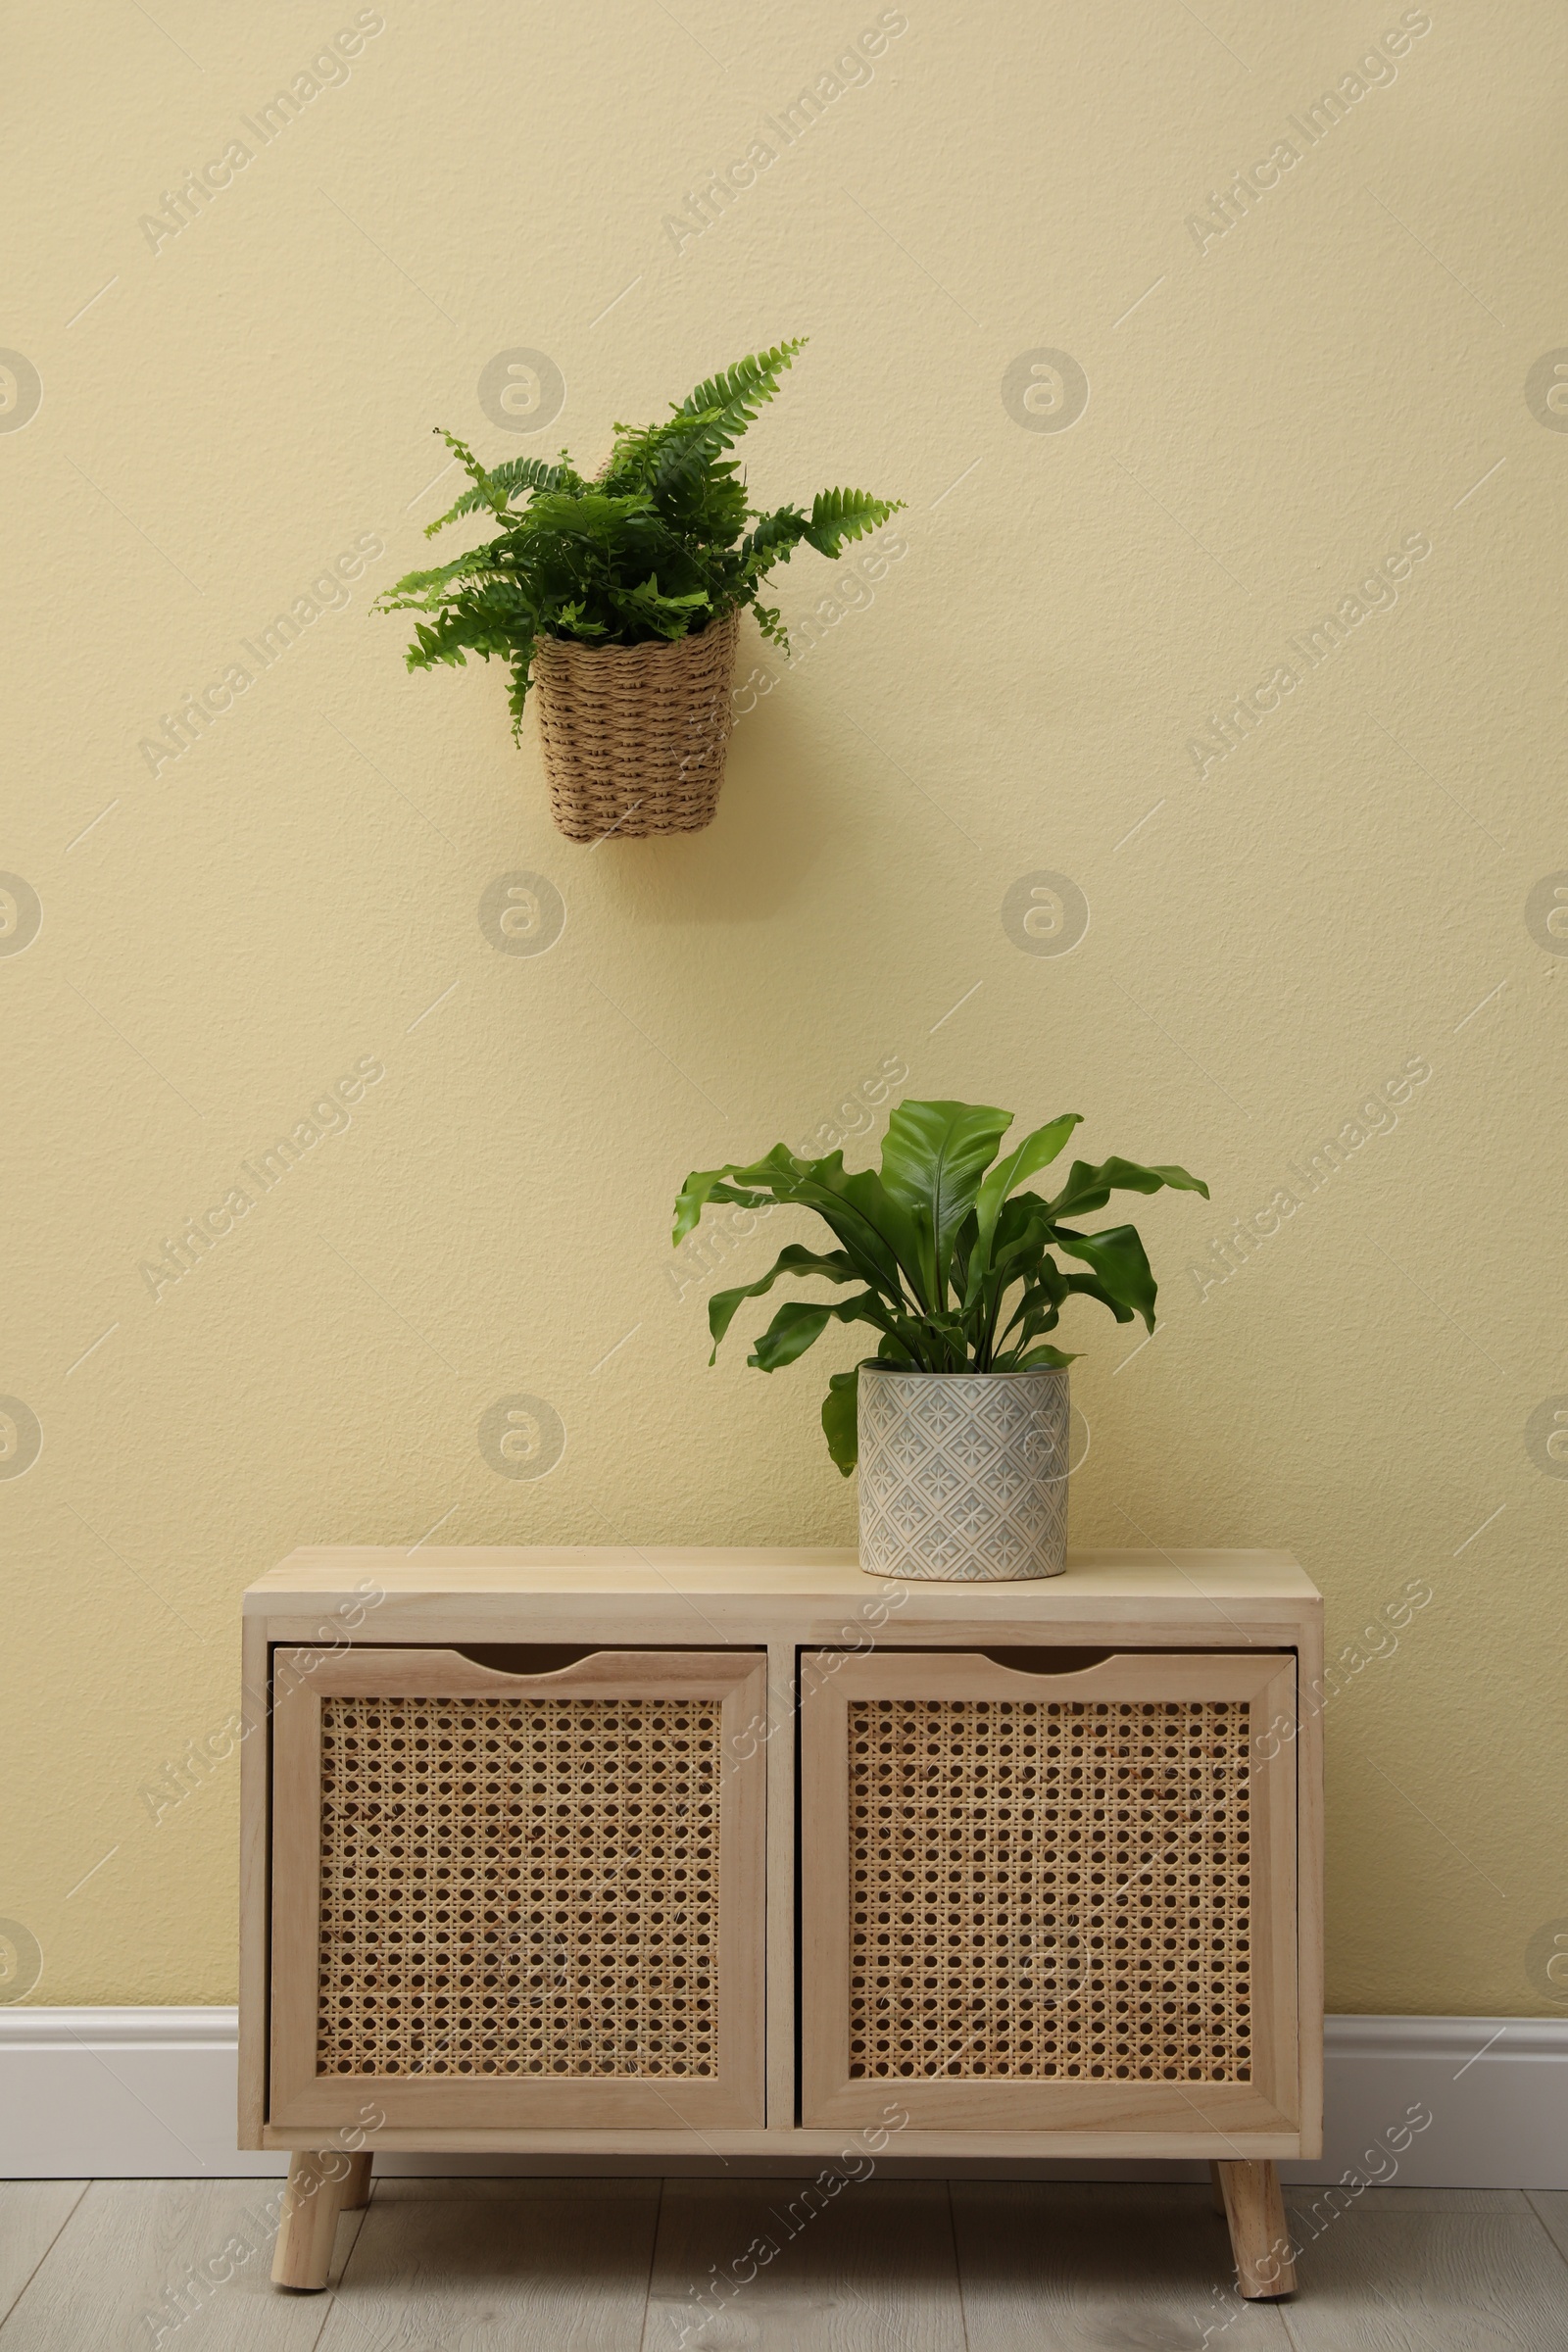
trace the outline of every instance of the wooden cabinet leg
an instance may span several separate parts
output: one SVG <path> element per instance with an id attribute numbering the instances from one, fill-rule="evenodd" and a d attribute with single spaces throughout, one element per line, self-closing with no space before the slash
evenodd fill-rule
<path id="1" fill-rule="evenodd" d="M 1244 2299 L 1278 2299 L 1295 2292 L 1296 2282 L 1290 2237 L 1276 2165 L 1271 2161 L 1220 2161 L 1215 2167 L 1223 2196 L 1237 2273 L 1238 2291 Z"/>
<path id="2" fill-rule="evenodd" d="M 1214 2214 L 1222 2218 L 1228 2218 L 1219 2164 L 1211 2161 L 1208 2166 L 1211 2208 Z"/>
<path id="3" fill-rule="evenodd" d="M 352 2155 L 339 2151 L 296 2152 L 291 2156 L 271 2275 L 273 2284 L 303 2291 L 320 2291 L 327 2283 L 338 2218 L 344 2211 L 368 2202 L 372 2157 L 367 2153 Z"/>

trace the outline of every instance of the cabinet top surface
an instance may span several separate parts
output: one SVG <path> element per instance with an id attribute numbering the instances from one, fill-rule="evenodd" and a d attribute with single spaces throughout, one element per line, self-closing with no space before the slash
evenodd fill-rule
<path id="1" fill-rule="evenodd" d="M 246 1590 L 245 1612 L 263 1615 L 361 1592 L 368 1581 L 385 1593 L 446 1601 L 474 1597 L 702 1596 L 786 1605 L 858 1601 L 892 1591 L 889 1580 L 864 1574 L 850 1548 L 526 1546 L 522 1547 L 387 1547 L 383 1546 L 301 1546 Z M 1177 1609 L 1201 1600 L 1283 1603 L 1298 1609 L 1318 1599 L 1315 1587 L 1289 1553 L 1273 1549 L 1102 1550 L 1069 1552 L 1066 1574 L 1054 1578 L 998 1583 L 914 1583 L 899 1588 L 921 1613 L 1073 1614 L 1100 1604 L 1154 1603 Z"/>

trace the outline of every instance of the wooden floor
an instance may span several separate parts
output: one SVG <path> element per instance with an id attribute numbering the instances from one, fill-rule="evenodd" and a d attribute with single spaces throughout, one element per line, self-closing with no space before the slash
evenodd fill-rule
<path id="1" fill-rule="evenodd" d="M 1373 2188 L 1337 2213 L 1312 2189 L 1288 2192 L 1299 2254 L 1300 2293 L 1288 2305 L 1243 2305 L 1231 2291 L 1227 2240 L 1203 2188 L 1130 2184 L 851 2182 L 824 2208 L 802 2202 L 802 2181 L 387 2180 L 338 2230 L 332 2287 L 314 2297 L 269 2287 L 276 2184 L 266 2181 L 0 2182 L 0 2352 L 1568 2352 L 1568 2194 Z"/>

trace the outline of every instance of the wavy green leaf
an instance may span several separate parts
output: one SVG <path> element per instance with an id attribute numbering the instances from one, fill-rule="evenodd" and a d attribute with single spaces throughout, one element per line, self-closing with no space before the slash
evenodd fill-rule
<path id="1" fill-rule="evenodd" d="M 676 1199 L 672 1243 L 676 1248 L 696 1227 L 704 1206 L 711 1200 L 740 1202 L 745 1206 L 771 1205 L 776 1198 L 774 1178 L 785 1172 L 776 1159 L 780 1153 L 786 1163 L 793 1158 L 782 1145 L 762 1159 L 752 1163 L 727 1163 L 719 1168 L 689 1173 Z M 743 1189 L 739 1192 L 732 1188 L 738 1179 Z"/>
<path id="2" fill-rule="evenodd" d="M 1079 1159 L 1073 1163 L 1065 1188 L 1047 1204 L 1054 1220 L 1087 1215 L 1106 1204 L 1112 1191 L 1121 1190 L 1151 1195 L 1163 1187 L 1194 1191 L 1208 1199 L 1208 1186 L 1178 1166 L 1145 1166 L 1120 1157 L 1113 1157 L 1096 1166 Z"/>
<path id="3" fill-rule="evenodd" d="M 761 1295 L 786 1273 L 866 1285 L 855 1297 L 834 1302 L 793 1301 L 778 1309 L 748 1360 L 769 1372 L 798 1359 L 833 1322 L 867 1322 L 881 1333 L 876 1361 L 927 1372 L 1020 1370 L 1074 1361 L 1051 1337 L 1070 1299 L 1089 1298 L 1123 1323 L 1139 1314 L 1152 1331 L 1157 1289 L 1140 1237 L 1130 1224 L 1090 1235 L 1061 1221 L 1060 1200 L 1099 1206 L 1110 1189 L 1152 1192 L 1165 1186 L 1207 1193 L 1186 1170 L 1112 1159 L 1096 1166 L 1077 1161 L 1057 1202 L 1015 1188 L 1058 1155 L 1078 1118 L 1068 1113 L 1034 1130 L 994 1167 L 989 1166 L 1012 1114 L 994 1106 L 910 1100 L 891 1113 L 880 1170 L 845 1170 L 842 1152 L 808 1161 L 777 1144 L 762 1159 L 690 1174 L 677 1201 L 674 1239 L 691 1232 L 709 1202 L 798 1206 L 819 1214 L 840 1247 L 828 1253 L 790 1244 L 765 1276 L 715 1296 L 709 1310 L 715 1348 L 744 1298 Z M 822 1410 L 824 1433 L 837 1467 L 847 1471 L 857 1459 L 858 1372 L 833 1375 Z M 1078 1263 L 1071 1273 L 1056 1263 L 1054 1250 Z"/>
<path id="4" fill-rule="evenodd" d="M 864 1279 L 845 1252 L 816 1253 L 795 1244 L 784 1249 L 767 1272 L 753 1283 L 712 1295 L 709 1303 L 710 1330 L 715 1346 L 710 1361 L 716 1360 L 717 1346 L 725 1336 L 739 1306 L 748 1299 L 765 1295 L 784 1276 L 803 1278 L 813 1275 L 841 1283 Z"/>
<path id="5" fill-rule="evenodd" d="M 748 1363 L 769 1373 L 792 1363 L 810 1348 L 830 1323 L 869 1322 L 880 1329 L 887 1327 L 886 1309 L 873 1292 L 867 1291 L 850 1299 L 826 1303 L 791 1301 L 780 1307 L 766 1330 L 758 1338 Z"/>
<path id="6" fill-rule="evenodd" d="M 1056 1246 L 1089 1265 L 1110 1299 L 1143 1317 L 1150 1332 L 1153 1330 L 1156 1285 L 1140 1237 L 1132 1226 L 1126 1225 L 1092 1235 L 1072 1235 L 1057 1229 Z"/>

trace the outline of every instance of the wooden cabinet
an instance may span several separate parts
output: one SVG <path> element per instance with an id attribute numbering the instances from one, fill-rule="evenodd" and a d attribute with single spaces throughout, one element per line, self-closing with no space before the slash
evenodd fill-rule
<path id="1" fill-rule="evenodd" d="M 246 1594 L 240 2145 L 295 2152 L 277 2277 L 319 2284 L 336 2209 L 362 2194 L 374 2150 L 841 2158 L 851 2142 L 888 2159 L 1013 2155 L 1207 2157 L 1221 2165 L 1245 2292 L 1280 2293 L 1289 2282 L 1273 2162 L 1321 2149 L 1320 1766 L 1315 1716 L 1299 1719 L 1295 1694 L 1320 1672 L 1320 1600 L 1293 1561 L 1267 1553 L 1087 1554 L 1042 1584 L 892 1587 L 831 1551 L 339 1551 L 297 1552 Z"/>

